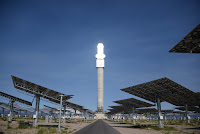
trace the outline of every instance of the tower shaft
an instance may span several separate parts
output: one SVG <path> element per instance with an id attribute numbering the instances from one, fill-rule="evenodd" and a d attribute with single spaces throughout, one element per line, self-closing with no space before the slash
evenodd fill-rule
<path id="1" fill-rule="evenodd" d="M 104 73 L 104 68 L 102 67 L 97 67 L 97 112 L 103 112 L 103 83 L 104 77 L 103 79 Z"/>

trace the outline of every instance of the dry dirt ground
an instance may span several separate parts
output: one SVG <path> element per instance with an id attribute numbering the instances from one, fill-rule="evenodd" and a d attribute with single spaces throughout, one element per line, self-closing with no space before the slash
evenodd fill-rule
<path id="1" fill-rule="evenodd" d="M 18 128 L 19 124 L 19 122 L 17 121 L 11 121 L 13 122 L 8 125 L 8 122 L 6 121 L 0 121 L 0 134 L 29 134 L 37 134 L 39 130 L 39 129 L 44 128 L 55 128 L 57 131 L 58 125 L 58 123 L 44 123 L 43 121 L 38 123 L 38 128 L 31 127 L 24 129 L 20 129 Z M 63 130 L 68 133 L 73 133 L 90 124 L 91 122 L 89 123 L 81 122 L 78 122 L 74 123 L 61 123 L 61 130 Z M 9 125 L 9 129 L 8 127 Z"/>
<path id="2" fill-rule="evenodd" d="M 132 125 L 128 124 L 126 124 L 104 120 L 106 123 L 118 131 L 123 134 L 164 134 L 200 134 L 200 126 L 196 127 L 195 126 L 183 125 L 165 125 L 170 127 L 171 126 L 177 129 L 176 131 L 171 131 L 155 130 L 151 128 L 141 129 L 132 127 Z M 38 128 L 30 127 L 26 129 L 18 129 L 19 123 L 18 121 L 11 121 L 13 122 L 8 125 L 8 122 L 6 121 L 0 121 L 0 134 L 4 133 L 5 134 L 37 134 L 40 128 L 55 128 L 57 131 L 58 125 L 58 123 L 44 123 L 44 120 L 40 120 Z M 88 123 L 82 122 L 78 122 L 74 123 L 61 123 L 61 130 L 65 130 L 65 134 L 66 132 L 71 134 L 85 127 L 91 123 L 93 122 Z"/>
<path id="3" fill-rule="evenodd" d="M 161 130 L 155 130 L 151 128 L 142 129 L 136 128 L 133 127 L 133 125 L 120 123 L 118 122 L 113 122 L 105 120 L 103 120 L 118 131 L 123 134 L 164 134 L 162 133 L 167 134 L 200 134 L 200 126 L 196 127 L 195 126 L 183 125 L 165 125 L 169 127 L 173 127 L 178 130 L 174 130 L 169 131 Z"/>
<path id="4" fill-rule="evenodd" d="M 4 134 L 14 134 L 18 133 L 16 134 L 22 133 L 23 134 L 24 131 L 26 134 L 37 133 L 38 130 L 33 128 L 31 129 L 16 129 L 18 126 L 19 125 L 17 121 L 14 121 L 11 123 L 9 125 L 11 128 L 8 129 L 8 122 L 6 121 L 0 121 L 0 132 Z"/>
<path id="5" fill-rule="evenodd" d="M 121 124 L 117 122 L 112 122 L 104 120 L 104 121 L 118 131 L 122 134 L 162 134 L 161 132 L 153 130 L 143 130 L 136 128 L 132 128 L 132 126 L 128 124 Z"/>

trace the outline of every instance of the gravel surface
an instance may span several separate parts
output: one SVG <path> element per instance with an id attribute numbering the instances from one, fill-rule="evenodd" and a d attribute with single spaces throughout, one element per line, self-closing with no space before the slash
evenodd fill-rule
<path id="1" fill-rule="evenodd" d="M 27 129 L 18 129 L 19 123 L 16 121 L 11 121 L 13 122 L 9 124 L 9 126 L 12 128 L 8 129 L 7 127 L 8 127 L 8 122 L 6 121 L 0 121 L 0 134 L 3 132 L 5 134 L 37 134 L 38 130 L 43 127 L 46 128 L 52 128 L 52 127 L 57 129 L 58 127 L 58 123 L 46 123 L 42 122 L 38 123 L 38 126 L 40 126 L 40 128 L 34 128 L 34 127 Z M 61 128 L 62 130 L 66 130 L 71 133 L 75 132 L 85 127 L 90 124 L 92 123 L 78 122 L 76 123 L 61 123 Z"/>
<path id="2" fill-rule="evenodd" d="M 111 122 L 104 120 L 107 124 L 114 128 L 122 134 L 162 134 L 161 132 L 153 130 L 145 130 L 134 128 L 130 125 L 126 124 L 121 124 L 117 122 Z"/>

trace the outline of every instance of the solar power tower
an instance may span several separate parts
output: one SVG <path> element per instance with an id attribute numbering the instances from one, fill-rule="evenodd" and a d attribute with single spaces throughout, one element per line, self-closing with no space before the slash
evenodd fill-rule
<path id="1" fill-rule="evenodd" d="M 133 120 L 133 124 L 135 124 L 135 109 L 138 108 L 144 107 L 148 107 L 155 106 L 149 103 L 138 100 L 133 98 L 129 98 L 129 99 L 120 100 L 116 101 L 112 101 L 114 102 L 122 105 L 129 108 L 132 108 Z"/>
<path id="2" fill-rule="evenodd" d="M 13 113 L 13 103 L 16 101 L 21 103 L 24 104 L 31 106 L 32 106 L 32 103 L 22 99 L 16 97 L 2 92 L 0 92 L 0 95 L 6 98 L 10 99 L 10 111 L 8 121 L 12 121 Z"/>
<path id="3" fill-rule="evenodd" d="M 97 72 L 97 113 L 103 113 L 103 97 L 104 85 L 103 87 L 104 81 L 104 66 L 105 68 L 104 58 L 106 57 L 104 53 L 104 45 L 102 43 L 98 43 L 97 48 L 97 53 L 95 57 L 97 58 L 96 62 Z M 97 115 L 98 117 L 98 114 Z"/>
<path id="4" fill-rule="evenodd" d="M 33 125 L 36 126 L 38 125 L 38 119 L 39 109 L 40 97 L 41 97 L 50 101 L 58 103 L 59 102 L 65 101 L 71 98 L 72 98 L 73 95 L 66 95 L 53 90 L 47 88 L 30 82 L 14 76 L 12 76 L 13 83 L 15 88 L 31 94 L 34 94 L 36 99 L 35 115 L 33 115 L 34 121 Z M 65 108 L 67 107 L 65 106 L 64 106 Z M 62 106 L 62 103 L 61 104 Z"/>
<path id="5" fill-rule="evenodd" d="M 200 24 L 198 25 L 187 35 L 176 45 L 168 52 L 186 53 L 200 53 Z"/>
<path id="6" fill-rule="evenodd" d="M 166 78 L 163 78 L 148 82 L 134 86 L 122 89 L 121 90 L 131 94 L 150 101 L 153 102 L 157 102 L 158 116 L 159 127 L 163 127 L 164 126 L 162 122 L 163 117 L 161 113 L 161 106 L 160 102 L 165 101 L 172 104 L 176 106 L 185 106 L 186 112 L 186 117 L 188 124 L 190 121 L 188 118 L 188 105 L 191 106 L 198 106 L 200 105 L 197 100 L 196 95 L 194 92 L 180 85 L 165 77 Z"/>

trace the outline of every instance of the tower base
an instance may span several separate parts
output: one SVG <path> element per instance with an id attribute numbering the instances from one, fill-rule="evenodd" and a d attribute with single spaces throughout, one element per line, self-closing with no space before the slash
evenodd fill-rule
<path id="1" fill-rule="evenodd" d="M 107 117 L 102 113 L 96 113 L 95 116 L 96 114 L 95 118 L 98 119 L 107 119 Z"/>
<path id="2" fill-rule="evenodd" d="M 102 106 L 101 108 L 97 108 L 96 113 L 102 113 L 100 114 L 104 113 Z"/>

